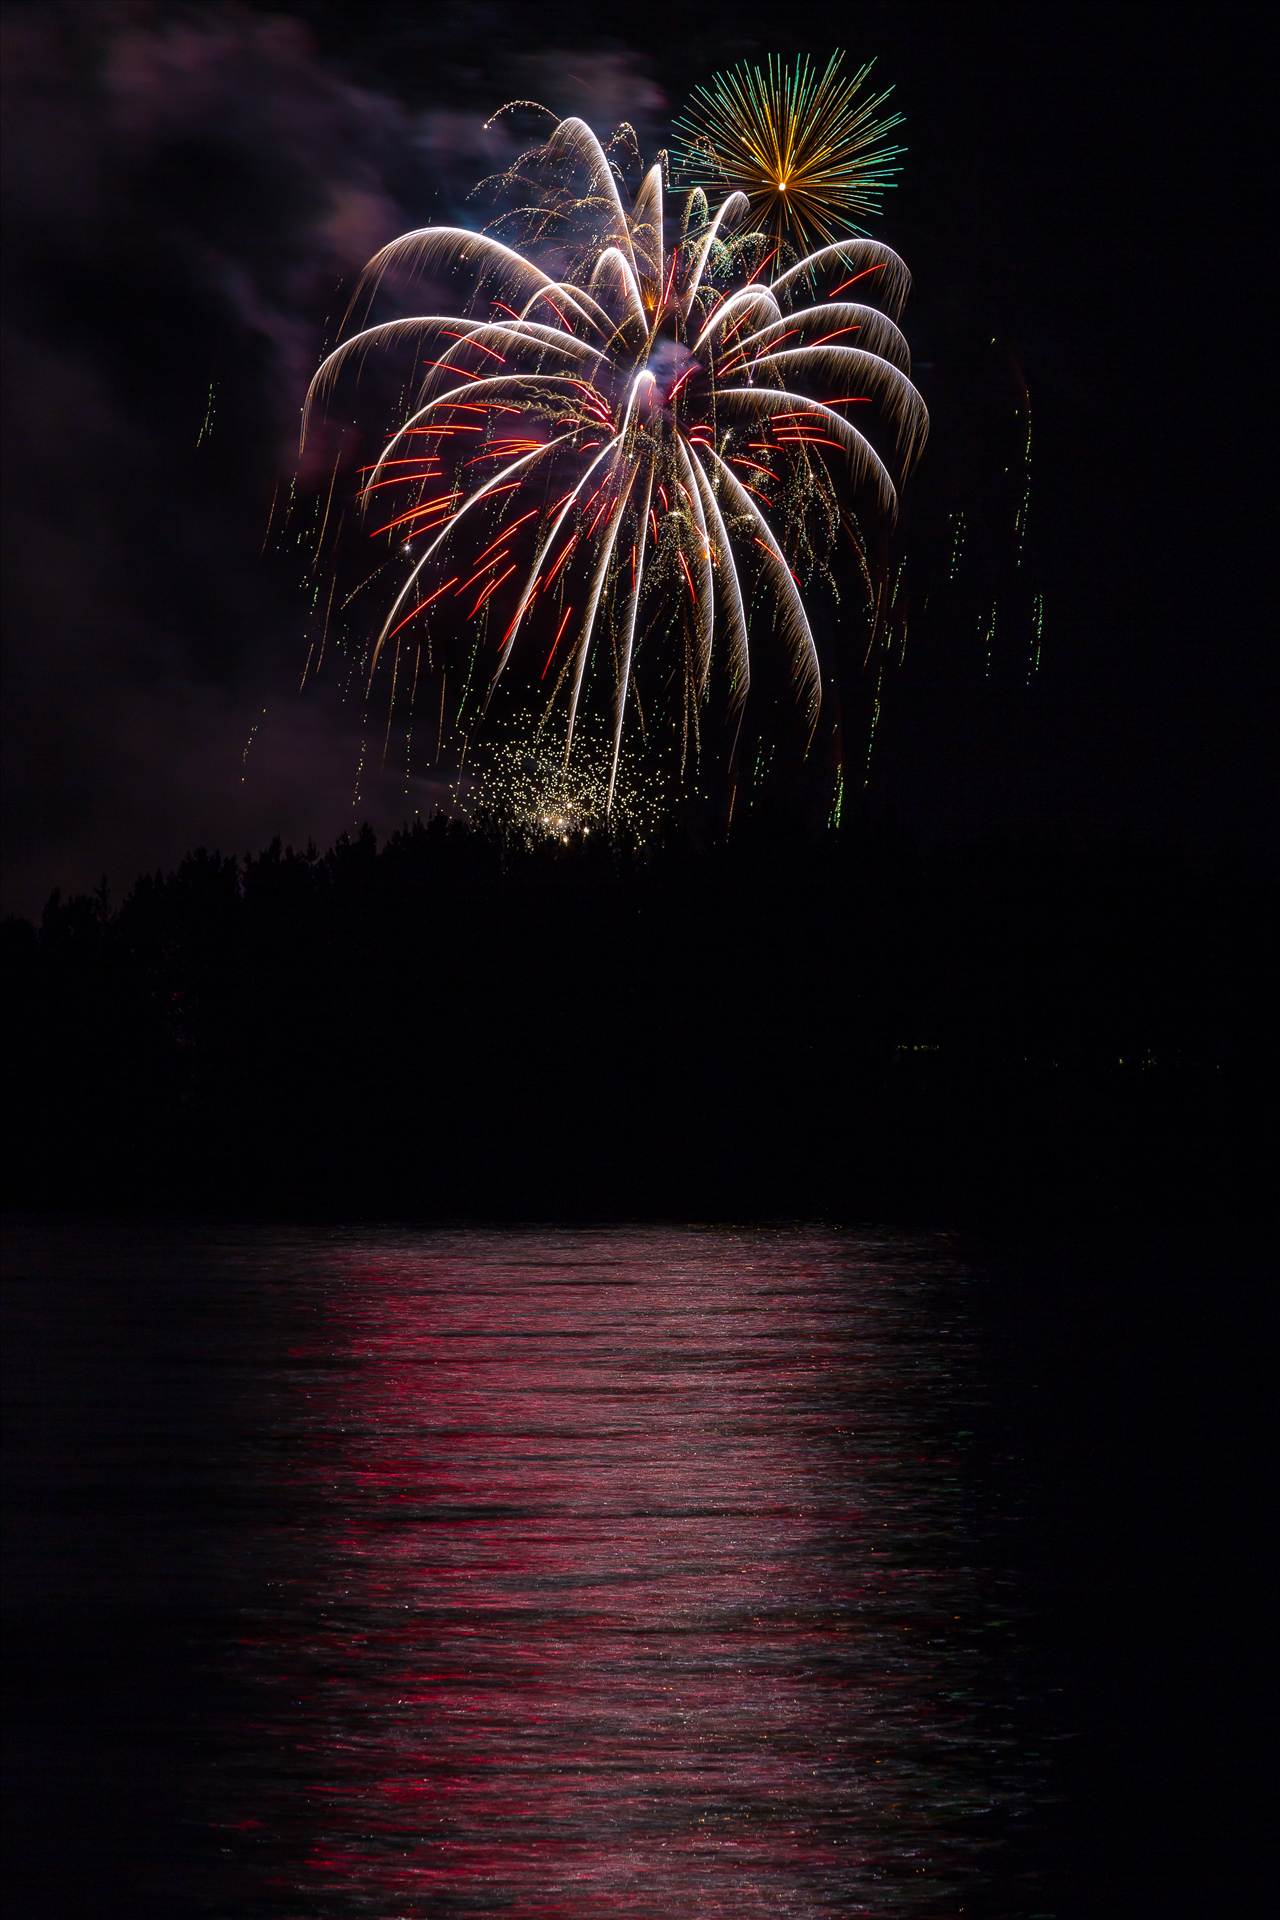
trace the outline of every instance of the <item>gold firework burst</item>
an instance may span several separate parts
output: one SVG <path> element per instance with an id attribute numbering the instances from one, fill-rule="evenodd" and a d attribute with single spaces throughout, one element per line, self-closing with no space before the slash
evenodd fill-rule
<path id="1" fill-rule="evenodd" d="M 893 89 L 863 95 L 872 62 L 850 75 L 843 72 L 844 53 L 836 52 L 821 71 L 805 56 L 789 64 L 770 55 L 763 69 L 746 61 L 695 90 L 685 114 L 675 123 L 679 143 L 673 151 L 673 167 L 685 185 L 746 193 L 754 217 L 778 240 L 792 240 L 803 250 L 858 229 L 858 216 L 879 213 L 882 192 L 894 183 L 903 147 L 885 142 L 903 115 L 880 113 Z"/>

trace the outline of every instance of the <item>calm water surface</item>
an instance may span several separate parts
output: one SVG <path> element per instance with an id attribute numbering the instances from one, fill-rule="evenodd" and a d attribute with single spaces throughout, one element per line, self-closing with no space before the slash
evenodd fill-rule
<path id="1" fill-rule="evenodd" d="M 17 1885 L 52 1911 L 594 1920 L 1053 1913 L 1037 1882 L 1037 1833 L 1050 1795 L 1010 1540 L 1029 1492 L 1011 1470 L 990 1477 L 988 1391 L 974 1320 L 975 1277 L 944 1239 L 798 1228 L 297 1232 L 108 1229 L 15 1235 L 3 1297 L 11 1358 L 7 1505 L 15 1537 L 6 1596 L 19 1677 L 11 1788 L 23 1845 Z"/>

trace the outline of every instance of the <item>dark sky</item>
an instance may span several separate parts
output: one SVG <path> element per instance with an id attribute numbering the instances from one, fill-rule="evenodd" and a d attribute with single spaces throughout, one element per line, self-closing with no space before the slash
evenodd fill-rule
<path id="1" fill-rule="evenodd" d="M 625 115 L 652 152 L 692 84 L 745 54 L 832 49 L 830 8 L 482 5 L 45 3 L 4 9 L 5 848 L 7 905 L 36 910 L 51 887 L 127 882 L 199 841 L 242 850 L 279 833 L 324 841 L 350 822 L 359 719 L 329 680 L 298 695 L 304 615 L 297 569 L 261 546 L 274 485 L 293 470 L 299 402 L 342 294 L 370 252 L 406 227 L 465 215 L 464 193 L 487 163 L 478 123 L 512 94 L 529 94 L 605 128 Z M 1060 819 L 1267 850 L 1265 790 L 1274 616 L 1262 590 L 1261 494 L 1271 462 L 1260 424 L 1254 310 L 1267 256 L 1255 185 L 1262 172 L 1261 60 L 1250 11 L 897 3 L 842 16 L 838 36 L 854 61 L 875 55 L 906 116 L 906 172 L 875 229 L 907 259 L 917 282 L 905 323 L 934 426 L 917 487 L 921 528 L 984 477 L 969 471 L 1002 378 L 1020 369 L 1032 397 L 1036 429 L 1031 559 L 1047 608 L 1043 674 L 1030 695 L 1011 676 L 986 682 L 972 636 L 932 631 L 887 706 L 881 778 L 889 801 L 925 831 Z M 406 811 L 401 779 L 371 774 L 360 811 L 385 828 Z"/>

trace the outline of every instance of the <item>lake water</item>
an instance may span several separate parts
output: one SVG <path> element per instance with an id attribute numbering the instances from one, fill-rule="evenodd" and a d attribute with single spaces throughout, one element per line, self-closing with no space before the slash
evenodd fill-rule
<path id="1" fill-rule="evenodd" d="M 985 1275 L 947 1237 L 802 1227 L 291 1231 L 185 1227 L 15 1230 L 3 1293 L 10 1366 L 7 1617 L 13 1674 L 10 1802 L 23 1912 L 574 1920 L 1056 1914 L 1057 1746 L 1069 1737 L 1023 1551 L 1041 1490 L 1012 1440 L 984 1310 Z"/>

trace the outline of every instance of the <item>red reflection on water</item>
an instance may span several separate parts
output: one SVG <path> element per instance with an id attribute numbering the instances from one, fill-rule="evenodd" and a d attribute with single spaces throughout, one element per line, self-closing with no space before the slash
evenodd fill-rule
<path id="1" fill-rule="evenodd" d="M 281 1744 L 283 1782 L 268 1823 L 295 1842 L 283 1881 L 301 1913 L 500 1914 L 531 1920 L 959 1912 L 975 1791 L 956 1618 L 969 1604 L 947 1427 L 957 1345 L 937 1337 L 937 1272 L 831 1235 L 657 1232 L 399 1237 L 337 1251 L 317 1288 L 317 1334 L 292 1357 L 295 1510 L 283 1596 L 266 1622 L 264 1730 Z"/>

